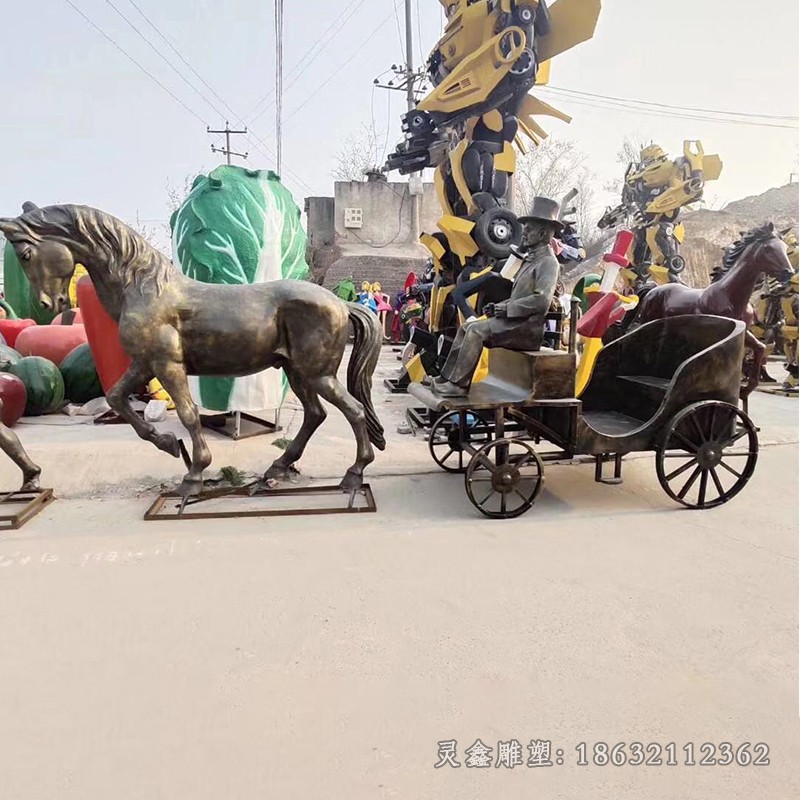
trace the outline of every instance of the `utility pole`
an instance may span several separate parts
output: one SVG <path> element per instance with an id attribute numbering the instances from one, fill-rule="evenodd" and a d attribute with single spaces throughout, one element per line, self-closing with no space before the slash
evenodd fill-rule
<path id="1" fill-rule="evenodd" d="M 249 153 L 239 153 L 231 150 L 230 143 L 230 136 L 233 135 L 247 134 L 247 129 L 241 130 L 234 130 L 230 129 L 228 121 L 226 121 L 225 130 L 213 130 L 207 127 L 208 134 L 225 134 L 226 142 L 225 148 L 218 148 L 212 143 L 211 148 L 212 152 L 225 154 L 228 166 L 231 164 L 231 156 L 235 156 L 243 159 L 247 159 Z"/>
<path id="2" fill-rule="evenodd" d="M 411 0 L 405 0 L 406 53 L 406 85 L 407 111 L 413 111 L 416 105 L 414 89 L 415 83 L 415 76 L 413 64 L 413 54 L 412 11 Z M 413 173 L 409 178 L 409 189 L 411 204 L 411 238 L 414 243 L 418 242 L 420 233 L 419 197 L 412 189 L 412 183 L 422 183 L 422 173 Z"/>
<path id="3" fill-rule="evenodd" d="M 373 80 L 375 87 L 398 91 L 405 91 L 408 111 L 414 110 L 416 103 L 416 95 L 419 90 L 418 86 L 424 84 L 426 73 L 424 65 L 420 67 L 419 72 L 415 71 L 413 61 L 413 33 L 411 0 L 405 0 L 405 66 L 392 65 L 391 69 L 395 77 L 385 83 L 381 83 L 379 77 Z M 414 242 L 418 241 L 420 233 L 419 212 L 419 195 L 412 192 L 412 186 L 417 183 L 421 184 L 421 172 L 409 175 L 409 187 L 411 215 L 411 237 Z"/>

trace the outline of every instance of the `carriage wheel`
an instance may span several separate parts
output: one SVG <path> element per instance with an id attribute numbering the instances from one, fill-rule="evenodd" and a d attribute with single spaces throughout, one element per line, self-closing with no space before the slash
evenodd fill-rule
<path id="1" fill-rule="evenodd" d="M 755 426 L 746 414 L 734 405 L 718 401 L 701 401 L 687 407 L 677 414 L 668 425 L 667 433 L 657 452 L 656 469 L 660 485 L 671 498 L 690 508 L 712 508 L 728 501 L 742 490 L 753 475 L 758 455 L 758 440 Z"/>
<path id="2" fill-rule="evenodd" d="M 527 442 L 518 438 L 502 438 L 487 443 L 474 454 L 468 465 L 465 477 L 466 492 L 473 505 L 484 515 L 491 518 L 512 518 L 521 515 L 532 506 L 541 489 L 543 482 L 543 463 L 541 459 Z"/>
<path id="3" fill-rule="evenodd" d="M 490 429 L 478 417 L 469 412 L 450 411 L 444 414 L 436 422 L 430 432 L 428 442 L 429 450 L 434 461 L 445 471 L 455 473 L 463 473 L 467 467 L 464 444 L 468 443 L 477 448 L 491 441 L 492 437 Z M 460 423 L 460 413 L 464 413 L 464 425 Z M 470 423 L 469 418 L 474 416 L 475 420 Z"/>

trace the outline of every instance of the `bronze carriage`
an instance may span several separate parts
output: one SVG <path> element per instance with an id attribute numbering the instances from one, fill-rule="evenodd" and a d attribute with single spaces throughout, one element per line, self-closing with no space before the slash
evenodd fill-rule
<path id="1" fill-rule="evenodd" d="M 543 484 L 544 462 L 589 455 L 595 457 L 595 480 L 620 483 L 622 456 L 632 452 L 655 451 L 658 481 L 671 498 L 690 508 L 712 508 L 730 500 L 746 485 L 755 468 L 758 452 L 757 429 L 738 405 L 740 372 L 744 349 L 745 325 L 739 321 L 705 314 L 660 319 L 644 325 L 606 346 L 598 356 L 589 385 L 579 399 L 574 394 L 577 355 L 573 341 L 569 352 L 547 351 L 524 353 L 498 349 L 489 351 L 489 376 L 473 386 L 466 398 L 442 399 L 422 384 L 411 384 L 409 391 L 440 416 L 430 430 L 429 447 L 434 460 L 443 470 L 464 473 L 467 496 L 479 511 L 490 518 L 518 517 L 532 506 Z M 603 478 L 603 463 L 614 460 L 614 478 Z"/>

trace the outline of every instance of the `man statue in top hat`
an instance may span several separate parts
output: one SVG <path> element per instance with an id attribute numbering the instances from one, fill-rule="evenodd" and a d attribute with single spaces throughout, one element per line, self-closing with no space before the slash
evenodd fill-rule
<path id="1" fill-rule="evenodd" d="M 507 301 L 487 304 L 483 309 L 486 319 L 467 322 L 459 329 L 440 376 L 433 380 L 432 387 L 437 396 L 454 397 L 466 395 L 484 347 L 501 347 L 513 350 L 536 351 L 540 349 L 544 333 L 545 317 L 549 310 L 559 276 L 560 267 L 550 243 L 552 238 L 561 233 L 563 226 L 558 218 L 559 203 L 544 197 L 536 197 L 529 215 L 518 218 L 524 227 L 523 236 L 524 260 L 514 278 L 510 296 Z"/>

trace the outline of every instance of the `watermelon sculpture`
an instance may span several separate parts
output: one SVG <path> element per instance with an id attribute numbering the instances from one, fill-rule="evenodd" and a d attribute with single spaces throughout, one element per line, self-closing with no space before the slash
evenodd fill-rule
<path id="1" fill-rule="evenodd" d="M 173 261 L 187 276 L 199 281 L 217 284 L 251 284 L 280 279 L 305 279 L 309 271 L 305 258 L 307 238 L 300 222 L 300 211 L 289 192 L 273 172 L 246 169 L 238 166 L 222 165 L 208 174 L 198 176 L 188 197 L 171 218 Z M 189 377 L 190 387 L 195 403 L 206 409 L 218 411 L 255 411 L 280 408 L 287 385 L 281 371 L 269 369 L 255 375 L 238 378 L 212 377 Z"/>
<path id="2" fill-rule="evenodd" d="M 0 372 L 7 372 L 11 365 L 15 364 L 23 357 L 14 349 L 6 345 L 0 345 Z"/>
<path id="3" fill-rule="evenodd" d="M 89 345 L 85 343 L 80 345 L 71 351 L 60 364 L 60 370 L 64 383 L 65 396 L 68 401 L 77 404 L 82 404 L 101 396 L 104 394 Z"/>
<path id="4" fill-rule="evenodd" d="M 25 386 L 27 393 L 27 400 L 24 413 L 29 416 L 41 415 L 53 412 L 60 408 L 64 401 L 65 392 L 63 378 L 57 366 L 52 362 L 44 358 L 36 356 L 22 357 L 16 364 L 12 364 L 9 368 L 9 372 L 21 379 Z"/>

